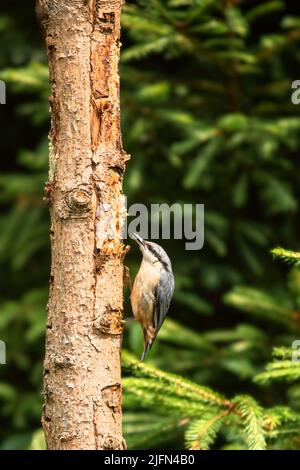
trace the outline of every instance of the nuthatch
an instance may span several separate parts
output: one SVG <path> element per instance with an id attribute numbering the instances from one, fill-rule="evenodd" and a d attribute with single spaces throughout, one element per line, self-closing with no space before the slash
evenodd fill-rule
<path id="1" fill-rule="evenodd" d="M 131 299 L 132 309 L 134 316 L 141 324 L 144 336 L 144 351 L 140 361 L 144 361 L 146 354 L 150 350 L 159 330 L 160 329 L 167 314 L 174 290 L 174 279 L 170 259 L 162 247 L 155 243 L 143 240 L 138 234 L 131 235 L 139 245 L 143 258 L 141 265 L 135 280 L 131 295 Z"/>

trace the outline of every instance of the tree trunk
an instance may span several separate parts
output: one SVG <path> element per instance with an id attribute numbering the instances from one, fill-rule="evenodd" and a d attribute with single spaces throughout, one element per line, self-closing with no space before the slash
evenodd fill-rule
<path id="1" fill-rule="evenodd" d="M 123 244 L 122 231 L 126 213 L 122 185 L 123 172 L 128 157 L 122 148 L 120 127 L 118 66 L 120 42 L 120 13 L 122 0 L 39 0 L 44 24 L 52 90 L 50 100 L 52 115 L 49 180 L 46 191 L 50 206 L 51 220 L 52 261 L 48 310 L 46 349 L 44 372 L 44 410 L 42 419 L 48 449 L 123 449 L 121 405 L 120 350 L 122 334 L 123 294 L 123 260 L 126 250 Z"/>

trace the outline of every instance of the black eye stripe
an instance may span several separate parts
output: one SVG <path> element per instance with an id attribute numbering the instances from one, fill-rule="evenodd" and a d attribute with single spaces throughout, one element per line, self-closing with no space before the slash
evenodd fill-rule
<path id="1" fill-rule="evenodd" d="M 170 270 L 170 268 L 167 263 L 164 262 L 161 258 L 161 256 L 159 252 L 153 245 L 147 244 L 147 247 L 151 253 L 155 255 L 156 257 L 160 262 L 166 269 L 166 270 Z"/>
<path id="2" fill-rule="evenodd" d="M 159 256 L 159 254 L 155 248 L 151 245 L 147 245 L 147 246 L 150 252 L 151 251 L 157 258 L 161 258 Z"/>

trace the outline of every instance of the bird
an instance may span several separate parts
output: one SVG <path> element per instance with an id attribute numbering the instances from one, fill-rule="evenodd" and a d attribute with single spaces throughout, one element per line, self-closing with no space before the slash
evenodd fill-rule
<path id="1" fill-rule="evenodd" d="M 166 317 L 174 291 L 174 279 L 171 262 L 167 254 L 163 248 L 154 242 L 147 241 L 134 232 L 131 236 L 138 244 L 143 256 L 141 265 L 135 279 L 131 294 L 131 302 L 134 318 L 140 322 L 142 327 L 144 338 L 144 350 L 140 361 L 143 362 L 152 345 Z"/>

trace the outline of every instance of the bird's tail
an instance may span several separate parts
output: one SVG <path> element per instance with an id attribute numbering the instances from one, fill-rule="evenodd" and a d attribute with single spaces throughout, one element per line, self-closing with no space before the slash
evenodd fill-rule
<path id="1" fill-rule="evenodd" d="M 147 344 L 146 342 L 143 353 L 141 357 L 141 362 L 144 362 L 144 360 L 146 356 L 147 352 L 148 353 L 152 346 L 153 342 L 148 342 Z"/>
<path id="2" fill-rule="evenodd" d="M 149 326 L 151 327 L 145 328 L 143 329 L 144 339 L 144 350 L 141 358 L 141 362 L 143 362 L 147 354 L 150 350 L 153 344 L 156 337 L 156 332 L 154 328 L 155 327 Z"/>

